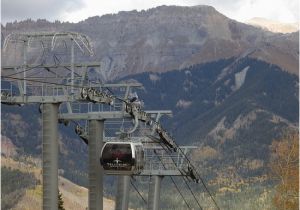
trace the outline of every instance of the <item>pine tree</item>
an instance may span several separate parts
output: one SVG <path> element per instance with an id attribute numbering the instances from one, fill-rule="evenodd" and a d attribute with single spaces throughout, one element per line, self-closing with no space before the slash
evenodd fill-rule
<path id="1" fill-rule="evenodd" d="M 59 190 L 58 192 L 58 209 L 61 210 L 65 210 L 65 208 L 63 206 L 64 202 L 62 198 L 62 194 Z"/>

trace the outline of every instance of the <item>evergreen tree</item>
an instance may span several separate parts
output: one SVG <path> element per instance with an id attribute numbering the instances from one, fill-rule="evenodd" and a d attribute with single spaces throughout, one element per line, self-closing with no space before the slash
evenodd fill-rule
<path id="1" fill-rule="evenodd" d="M 59 190 L 58 192 L 58 209 L 61 210 L 65 210 L 65 208 L 63 206 L 64 202 L 62 198 L 62 194 Z"/>

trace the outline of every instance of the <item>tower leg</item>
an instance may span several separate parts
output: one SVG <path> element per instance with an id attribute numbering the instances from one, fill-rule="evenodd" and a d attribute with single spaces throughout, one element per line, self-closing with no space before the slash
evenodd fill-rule
<path id="1" fill-rule="evenodd" d="M 130 180 L 130 176 L 118 176 L 117 191 L 116 201 L 116 205 L 115 210 L 128 210 L 129 202 Z"/>
<path id="2" fill-rule="evenodd" d="M 89 152 L 89 185 L 88 200 L 89 210 L 103 210 L 103 170 L 101 166 L 100 165 L 100 155 L 101 149 L 103 145 L 103 141 L 104 121 L 102 120 L 89 120 L 89 142 L 88 146 Z"/>
<path id="3" fill-rule="evenodd" d="M 59 104 L 54 104 L 48 103 L 50 104 L 43 104 L 42 115 L 42 154 L 43 182 L 43 210 L 58 210 L 58 108 Z"/>
<path id="4" fill-rule="evenodd" d="M 163 178 L 163 176 L 155 176 L 154 182 L 154 186 L 152 183 L 150 186 L 148 197 L 148 210 L 159 210 L 160 198 L 161 182 Z"/>

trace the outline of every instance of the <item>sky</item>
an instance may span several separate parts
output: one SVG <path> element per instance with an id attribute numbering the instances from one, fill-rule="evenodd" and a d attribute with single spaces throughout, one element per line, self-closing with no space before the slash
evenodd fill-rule
<path id="1" fill-rule="evenodd" d="M 230 18 L 243 22 L 254 17 L 261 17 L 277 21 L 289 23 L 295 22 L 299 22 L 299 0 L 1 0 L 1 23 L 5 24 L 9 22 L 24 20 L 30 18 L 34 20 L 39 19 L 46 19 L 50 21 L 60 20 L 61 21 L 78 22 L 92 16 L 116 13 L 120 11 L 140 10 L 144 10 L 158 6 L 163 5 L 194 6 L 195 5 L 209 5 L 215 7 L 220 12 Z"/>

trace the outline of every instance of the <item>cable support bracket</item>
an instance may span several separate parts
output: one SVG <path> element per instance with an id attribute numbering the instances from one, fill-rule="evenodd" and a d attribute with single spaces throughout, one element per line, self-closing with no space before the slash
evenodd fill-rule
<path id="1" fill-rule="evenodd" d="M 114 103 L 114 97 L 104 92 L 97 90 L 94 88 L 81 88 L 80 95 L 81 99 L 83 100 L 90 101 L 94 103 L 102 103 L 107 104 L 112 106 Z"/>
<path id="2" fill-rule="evenodd" d="M 80 126 L 81 125 L 76 125 L 75 128 L 75 132 L 85 143 L 86 144 L 88 145 L 88 134 L 85 129 Z"/>

